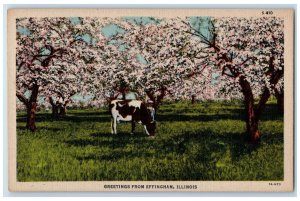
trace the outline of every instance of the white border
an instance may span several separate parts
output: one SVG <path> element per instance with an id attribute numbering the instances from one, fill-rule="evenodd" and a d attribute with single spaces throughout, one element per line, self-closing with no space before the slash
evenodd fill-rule
<path id="1" fill-rule="evenodd" d="M 0 118 L 1 122 L 0 127 L 4 129 L 4 147 L 4 155 L 0 156 L 1 161 L 3 161 L 3 156 L 6 161 L 6 164 L 4 160 L 4 167 L 2 163 L 0 169 L 2 176 L 0 188 L 4 190 L 5 196 L 217 196 L 217 197 L 222 196 L 228 197 L 229 196 L 282 196 L 297 196 L 298 185 L 297 184 L 297 179 L 295 181 L 295 193 L 216 193 L 149 193 L 83 193 L 22 193 L 15 193 L 11 195 L 7 190 L 7 176 L 5 177 L 7 170 L 7 157 L 5 151 L 5 135 L 7 135 L 7 129 L 5 133 L 6 117 L 6 108 L 7 104 L 5 99 L 6 95 L 6 71 L 4 67 L 6 62 L 4 54 L 6 47 L 6 40 L 4 30 L 5 30 L 3 25 L 0 28 L 3 47 L 0 51 L 0 62 L 1 60 L 3 65 L 0 71 L 0 75 L 4 78 L 0 84 L 1 91 L 0 95 L 1 99 L 0 106 L 0 113 L 3 114 Z M 247 6 L 247 8 L 272 7 L 272 8 L 279 7 L 292 7 L 297 10 L 298 6 L 296 0 L 284 0 L 285 5 L 266 5 L 265 3 L 281 3 L 283 2 L 272 0 L 274 1 L 262 2 L 261 0 L 243 1 L 236 1 L 228 0 L 227 3 L 239 3 L 240 5 L 234 4 L 236 5 L 212 5 L 215 3 L 219 4 L 223 1 L 210 0 L 208 4 L 196 5 L 198 8 L 207 8 L 211 7 L 218 8 L 234 8 Z M 3 0 L 2 4 L 16 4 L 14 5 L 8 5 L 0 8 L 1 16 L 0 20 L 5 26 L 6 19 L 6 15 L 5 15 L 7 8 L 18 7 L 26 8 L 45 7 L 43 8 L 52 7 L 70 7 L 74 8 L 79 7 L 91 7 L 95 8 L 95 5 L 45 5 L 51 3 L 63 4 L 71 2 L 70 1 L 60 0 L 45 0 L 39 5 L 21 4 L 25 1 L 19 0 Z M 97 7 L 105 7 L 103 8 L 112 7 L 118 8 L 121 6 L 122 8 L 135 7 L 144 7 L 144 6 L 156 8 L 161 7 L 184 8 L 195 7 L 195 5 L 187 5 L 181 3 L 193 3 L 191 4 L 199 3 L 199 1 L 186 0 L 181 2 L 174 0 L 171 2 L 178 5 L 165 5 L 167 4 L 159 5 L 146 5 L 142 6 L 142 4 L 147 4 L 148 2 L 142 0 L 136 1 L 127 1 L 127 2 L 135 5 L 112 5 L 115 4 L 121 4 L 126 2 L 119 0 L 110 0 L 108 4 L 104 2 L 102 5 L 97 5 Z M 100 2 L 98 1 L 93 1 L 89 0 L 81 1 L 72 0 L 72 3 L 76 3 L 81 4 L 82 2 L 95 4 Z M 297 50 L 299 43 L 296 39 L 298 30 L 295 30 L 295 44 L 297 41 L 297 45 L 295 48 L 296 58 L 299 56 Z M 295 121 L 296 126 L 299 122 L 297 115 L 299 111 L 297 106 L 297 102 L 295 100 L 296 123 Z M 298 90 L 297 79 L 295 79 L 295 96 L 297 101 Z M 297 60 L 295 60 L 295 68 L 296 78 L 299 77 L 299 70 L 297 70 Z M 25 3 L 41 3 L 30 0 Z M 154 0 L 150 3 L 160 3 L 161 1 Z M 298 145 L 299 141 L 296 131 L 295 135 Z M 299 23 L 298 15 L 296 15 L 296 22 Z M 255 3 L 261 5 L 249 5 L 249 3 Z M 295 178 L 297 178 L 297 170 L 295 171 Z M 299 154 L 295 154 L 298 160 Z M 296 4 L 294 5 L 286 5 L 287 4 Z M 163 1 L 167 3 L 171 1 Z M 297 146 L 294 147 L 297 151 Z M 3 139 L 1 137 L 1 144 Z M 140 3 L 138 5 L 134 3 Z M 297 130 L 297 125 L 295 129 Z"/>

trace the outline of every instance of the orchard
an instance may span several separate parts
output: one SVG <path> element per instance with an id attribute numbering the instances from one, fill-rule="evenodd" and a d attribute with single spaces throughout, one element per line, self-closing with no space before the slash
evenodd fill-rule
<path id="1" fill-rule="evenodd" d="M 275 17 L 253 18 L 231 18 L 197 17 L 175 18 L 133 17 L 107 18 L 75 17 L 67 18 L 17 18 L 16 80 L 17 112 L 17 145 L 18 181 L 157 180 L 283 180 L 283 107 L 284 43 L 283 20 Z M 118 135 L 111 135 L 109 104 L 114 99 L 138 99 L 151 104 L 155 110 L 156 134 L 154 139 L 147 137 L 141 127 L 137 127 L 137 133 L 131 135 L 128 123 L 119 123 L 118 128 Z"/>
<path id="2" fill-rule="evenodd" d="M 164 99 L 177 100 L 194 99 L 244 99 L 247 132 L 252 143 L 256 143 L 261 136 L 258 126 L 260 115 L 272 94 L 277 98 L 279 106 L 283 111 L 283 74 L 284 70 L 283 51 L 283 20 L 274 17 L 264 18 L 213 18 L 159 19 L 142 17 L 133 19 L 119 18 L 79 18 L 75 20 L 71 18 L 26 18 L 17 20 L 17 29 L 22 31 L 17 31 L 17 96 L 19 101 L 24 104 L 27 111 L 27 128 L 33 131 L 36 129 L 35 120 L 38 104 L 47 104 L 52 106 L 52 114 L 57 117 L 59 108 L 61 114 L 65 114 L 67 106 L 72 104 L 71 98 L 75 95 L 85 96 L 90 95 L 94 101 L 99 102 L 99 107 L 109 100 L 115 99 L 121 95 L 124 100 L 127 92 L 137 92 L 139 99 L 151 99 L 157 112 Z M 114 25 L 118 31 L 106 37 L 102 30 L 107 26 Z M 39 97 L 43 99 L 42 103 L 37 102 Z M 254 104 L 257 98 L 259 104 Z"/>

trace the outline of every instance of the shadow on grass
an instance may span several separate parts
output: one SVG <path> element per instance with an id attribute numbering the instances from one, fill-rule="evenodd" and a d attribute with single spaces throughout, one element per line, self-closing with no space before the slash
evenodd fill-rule
<path id="1" fill-rule="evenodd" d="M 54 118 L 50 115 L 52 114 L 48 114 L 42 113 L 44 114 L 37 114 L 36 117 L 36 122 L 53 121 L 65 121 L 77 123 L 89 121 L 90 122 L 110 122 L 111 120 L 110 116 L 105 117 L 107 116 L 88 115 L 84 115 L 81 113 L 77 115 L 78 114 L 67 114 L 66 116 L 60 117 L 57 119 Z M 18 116 L 17 121 L 18 122 L 26 122 L 26 117 Z"/>
<path id="2" fill-rule="evenodd" d="M 284 139 L 282 133 L 277 133 L 275 134 L 265 135 L 261 137 L 260 142 L 257 144 L 250 144 L 246 142 L 245 141 L 245 136 L 244 139 L 243 137 L 244 141 L 240 141 L 236 140 L 230 141 L 227 142 L 231 148 L 232 159 L 235 160 L 239 160 L 245 155 L 251 154 L 253 150 L 254 151 L 257 150 L 260 146 L 269 145 L 279 144 L 283 144 Z"/>
<path id="3" fill-rule="evenodd" d="M 246 142 L 245 133 L 214 133 L 210 130 L 190 132 L 185 132 L 164 138 L 165 137 L 159 137 L 149 140 L 149 137 L 142 133 L 131 135 L 127 133 L 119 133 L 118 135 L 114 135 L 102 133 L 93 133 L 89 135 L 93 138 L 83 139 L 76 139 L 65 141 L 69 145 L 82 147 L 92 145 L 92 146 L 107 147 L 112 150 L 110 154 L 91 154 L 87 156 L 76 156 L 78 160 L 109 160 L 114 161 L 122 158 L 149 157 L 163 158 L 172 153 L 176 155 L 187 155 L 190 160 L 194 160 L 201 163 L 210 163 L 215 160 L 218 160 L 224 156 L 229 149 L 232 161 L 238 161 L 246 155 L 249 155 L 263 145 L 282 144 L 283 142 L 283 137 L 282 133 L 272 134 L 262 137 L 261 142 L 256 145 L 253 145 Z M 127 146 L 131 147 L 130 150 L 136 150 L 132 152 L 125 149 Z M 149 150 L 153 150 L 150 155 Z"/>
<path id="4" fill-rule="evenodd" d="M 95 133 L 90 134 L 90 136 L 95 138 L 108 137 L 114 137 L 122 139 L 123 138 L 132 138 L 130 139 L 138 138 L 138 139 L 142 137 L 148 137 L 148 135 L 143 132 L 136 132 L 133 134 L 131 134 L 128 132 L 125 133 L 121 132 L 117 134 L 106 133 L 102 133 L 99 132 Z"/>
<path id="5" fill-rule="evenodd" d="M 93 146 L 101 146 L 108 147 L 114 149 L 118 148 L 122 148 L 129 144 L 144 143 L 145 143 L 146 139 L 150 139 L 149 138 L 146 134 L 142 133 L 128 134 L 130 133 L 119 133 L 115 135 L 108 133 L 102 133 L 96 132 L 98 133 L 93 133 L 89 135 L 93 138 L 79 139 L 74 139 L 66 140 L 65 143 L 72 146 L 78 146 L 82 147 L 90 145 Z"/>
<path id="6" fill-rule="evenodd" d="M 51 132 L 55 132 L 63 130 L 60 128 L 53 127 L 39 126 L 38 128 L 37 126 L 36 132 L 40 131 L 41 130 L 46 130 Z M 28 131 L 30 130 L 25 127 L 27 126 L 17 126 L 17 131 L 23 131 L 28 130 Z"/>
<path id="7" fill-rule="evenodd" d="M 64 121 L 76 122 L 77 123 L 89 121 L 87 122 L 110 122 L 111 120 L 110 115 L 109 117 L 97 116 L 64 116 L 66 117 L 62 117 L 61 120 Z"/>
<path id="8" fill-rule="evenodd" d="M 215 114 L 209 114 L 209 115 L 198 113 L 200 115 L 186 115 L 182 113 L 192 112 L 196 113 L 195 110 L 188 109 L 184 110 L 179 110 L 181 111 L 177 114 L 175 109 L 168 109 L 164 110 L 156 116 L 156 120 L 159 121 L 198 121 L 205 122 L 209 121 L 228 120 L 246 120 L 246 114 L 244 108 L 235 108 L 233 109 L 225 108 L 223 112 L 221 107 L 219 110 L 214 110 Z M 261 115 L 260 120 L 264 121 L 267 120 L 283 120 L 283 116 L 278 110 L 278 106 L 275 104 L 268 104 L 264 109 Z M 164 114 L 164 112 L 173 112 L 173 114 Z M 226 112 L 225 114 L 223 113 Z"/>
<path id="9" fill-rule="evenodd" d="M 76 159 L 79 160 L 92 160 L 109 161 L 116 161 L 123 158 L 131 158 L 140 157 L 144 158 L 148 157 L 152 157 L 153 155 L 152 153 L 136 152 L 114 151 L 109 154 L 92 154 L 85 156 L 76 156 Z"/>
<path id="10" fill-rule="evenodd" d="M 237 160 L 245 155 L 250 154 L 259 147 L 262 143 L 267 144 L 274 144 L 283 143 L 283 137 L 282 133 L 273 134 L 262 136 L 261 142 L 257 145 L 250 145 L 245 142 L 245 133 L 215 133 L 211 130 L 199 130 L 192 132 L 184 132 L 165 137 L 163 136 L 159 136 L 151 141 L 145 133 L 139 132 L 132 135 L 128 133 L 120 133 L 117 135 L 113 135 L 109 133 L 103 133 L 99 132 L 95 133 L 91 133 L 89 137 L 84 139 L 70 139 L 65 141 L 66 144 L 73 146 L 78 146 L 82 147 L 90 145 L 93 146 L 106 146 L 113 149 L 122 148 L 128 145 L 131 145 L 144 150 L 153 149 L 158 153 L 167 155 L 168 153 L 173 152 L 177 154 L 183 154 L 191 152 L 196 153 L 196 158 L 203 161 L 207 160 L 211 160 L 211 154 L 215 152 L 222 154 L 226 152 L 229 148 L 233 160 Z M 231 113 L 229 114 L 215 114 L 207 115 L 201 114 L 193 116 L 189 115 L 163 114 L 163 112 L 156 117 L 157 121 L 197 121 L 201 122 L 206 121 L 229 120 L 244 120 L 243 109 L 234 109 L 230 109 Z M 110 117 L 107 111 L 96 112 L 82 111 L 70 111 L 70 114 L 58 120 L 52 120 L 51 114 L 45 113 L 37 113 L 37 122 L 46 121 L 67 121 L 76 123 L 85 122 L 110 122 Z M 282 115 L 279 114 L 276 104 L 268 104 L 262 114 L 261 120 L 267 120 L 282 119 Z M 60 128 L 42 127 L 38 127 L 38 130 L 48 130 L 56 132 L 61 130 Z M 18 115 L 18 122 L 26 122 L 26 115 Z M 18 126 L 17 130 L 26 130 L 24 126 Z M 131 153 L 132 157 L 134 157 L 135 153 Z M 108 159 L 114 156 L 107 156 Z M 196 150 L 191 150 L 191 146 Z M 96 157 L 92 155 L 91 158 Z"/>
<path id="11" fill-rule="evenodd" d="M 98 110 L 93 111 L 79 110 L 73 109 L 75 110 L 71 110 L 67 112 L 73 115 L 86 116 L 95 116 L 110 115 L 110 113 L 108 109 L 106 110 L 96 111 Z"/>
<path id="12" fill-rule="evenodd" d="M 233 161 L 239 161 L 243 156 L 251 154 L 254 151 L 258 149 L 261 145 L 283 144 L 283 134 L 279 133 L 262 136 L 260 142 L 257 144 L 252 144 L 248 143 L 247 138 L 245 133 L 214 133 L 209 130 L 205 131 L 201 131 L 192 133 L 187 132 L 179 135 L 173 136 L 172 138 L 163 140 L 163 142 L 160 146 L 160 148 L 163 148 L 169 152 L 173 152 L 175 151 L 179 154 L 188 153 L 193 149 L 193 153 L 196 154 L 197 160 L 207 161 L 211 161 L 213 159 L 211 157 L 212 153 L 219 153 L 220 155 L 224 154 L 229 149 Z"/>
<path id="13" fill-rule="evenodd" d="M 106 115 L 110 115 L 110 112 L 107 110 L 100 110 L 102 111 L 95 110 L 90 111 L 92 110 L 73 109 L 69 109 L 71 110 L 67 110 L 67 114 L 82 116 L 97 116 Z M 51 112 L 40 111 L 36 113 L 37 117 L 42 116 L 49 118 L 53 117 L 52 116 Z M 26 118 L 27 114 L 23 112 L 22 113 L 18 113 L 17 117 Z"/>
<path id="14" fill-rule="evenodd" d="M 238 120 L 242 119 L 241 115 L 237 114 L 227 114 L 209 115 L 192 115 L 194 116 L 188 115 L 167 115 L 159 114 L 161 115 L 157 115 L 156 120 L 160 122 L 165 121 L 195 121 L 204 122 L 222 120 Z"/>
<path id="15" fill-rule="evenodd" d="M 223 111 L 222 108 L 212 111 L 216 113 L 209 115 L 198 113 L 200 115 L 186 115 L 182 113 L 187 112 L 196 112 L 188 108 L 181 110 L 176 113 L 176 108 L 172 110 L 166 109 L 158 112 L 156 119 L 158 121 L 199 121 L 203 122 L 207 121 L 230 120 L 245 120 L 246 116 L 243 108 L 233 108 L 235 109 L 225 108 Z M 76 122 L 76 123 L 88 121 L 95 122 L 110 122 L 111 117 L 109 111 L 95 111 L 90 112 L 90 111 L 71 110 L 67 115 L 58 119 L 53 119 L 50 113 L 37 113 L 36 118 L 36 122 L 51 121 L 63 121 Z M 282 114 L 278 110 L 278 106 L 275 104 L 268 104 L 261 115 L 260 120 L 282 120 L 283 118 Z M 22 114 L 17 116 L 17 122 L 26 122 L 26 114 Z M 163 114 L 168 111 L 174 114 Z M 226 111 L 225 115 L 224 111 Z"/>

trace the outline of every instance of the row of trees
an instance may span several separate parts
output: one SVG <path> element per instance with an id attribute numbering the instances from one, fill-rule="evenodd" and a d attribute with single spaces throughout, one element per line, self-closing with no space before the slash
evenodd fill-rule
<path id="1" fill-rule="evenodd" d="M 244 99 L 247 117 L 246 121 L 249 140 L 254 143 L 259 140 L 260 134 L 258 127 L 259 118 L 267 101 L 272 94 L 276 96 L 278 101 L 283 109 L 283 79 L 284 65 L 283 54 L 284 50 L 283 19 L 273 17 L 257 18 L 205 18 L 201 17 L 162 19 L 148 17 L 132 18 L 88 18 L 23 18 L 17 19 L 17 96 L 27 109 L 27 128 L 33 131 L 36 129 L 35 120 L 38 98 L 44 98 L 44 103 L 49 102 L 53 109 L 53 114 L 58 114 L 58 108 L 63 114 L 73 95 L 92 96 L 95 105 L 104 103 L 108 100 L 114 99 L 120 96 L 124 97 L 130 91 L 151 100 L 156 110 L 164 99 L 197 99 L 235 98 Z M 255 99 L 259 99 L 258 104 L 254 104 Z M 110 30 L 108 34 L 103 30 Z"/>

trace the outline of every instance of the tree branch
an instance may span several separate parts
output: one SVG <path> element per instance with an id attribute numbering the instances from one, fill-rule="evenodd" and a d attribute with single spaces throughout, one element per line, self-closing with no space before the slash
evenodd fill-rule
<path id="1" fill-rule="evenodd" d="M 52 107 L 56 105 L 55 104 L 53 99 L 50 95 L 49 100 L 49 101 Z"/>
<path id="2" fill-rule="evenodd" d="M 24 95 L 19 92 L 16 92 L 16 95 L 19 100 L 27 106 L 28 106 L 29 101 L 27 99 Z"/>

